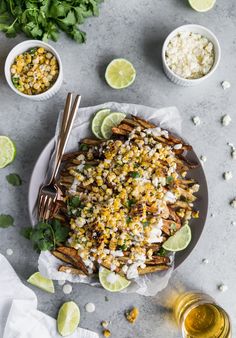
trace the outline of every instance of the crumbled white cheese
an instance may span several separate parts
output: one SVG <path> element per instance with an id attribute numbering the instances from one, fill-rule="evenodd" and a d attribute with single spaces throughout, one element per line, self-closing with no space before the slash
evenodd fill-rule
<path id="1" fill-rule="evenodd" d="M 207 157 L 205 155 L 201 155 L 200 158 L 201 162 L 204 163 L 207 161 Z"/>
<path id="2" fill-rule="evenodd" d="M 209 262 L 210 261 L 206 258 L 202 259 L 202 261 L 203 264 L 208 264 Z"/>
<path id="3" fill-rule="evenodd" d="M 93 303 L 87 303 L 85 306 L 85 308 L 86 312 L 91 313 L 93 313 L 95 310 L 95 304 Z"/>
<path id="4" fill-rule="evenodd" d="M 66 284 L 63 286 L 63 290 L 64 294 L 70 294 L 72 291 L 72 285 L 68 284 Z"/>
<path id="5" fill-rule="evenodd" d="M 174 149 L 178 150 L 182 148 L 182 144 L 176 144 L 174 147 Z"/>
<path id="6" fill-rule="evenodd" d="M 236 159 L 236 149 L 233 144 L 228 142 L 227 144 L 231 147 L 231 157 L 234 159 Z"/>
<path id="7" fill-rule="evenodd" d="M 227 114 L 226 114 L 222 117 L 221 122 L 223 126 L 228 126 L 232 120 L 230 116 Z"/>
<path id="8" fill-rule="evenodd" d="M 234 208 L 236 208 L 236 199 L 235 197 L 232 201 L 231 199 L 230 205 Z"/>
<path id="9" fill-rule="evenodd" d="M 13 250 L 9 248 L 6 250 L 6 254 L 9 256 L 11 256 L 13 254 Z"/>
<path id="10" fill-rule="evenodd" d="M 199 116 L 194 116 L 192 119 L 193 122 L 195 126 L 197 126 L 201 124 L 201 121 Z"/>
<path id="11" fill-rule="evenodd" d="M 176 197 L 171 191 L 167 191 L 164 197 L 165 200 L 171 202 L 171 203 L 175 203 L 176 201 Z"/>
<path id="12" fill-rule="evenodd" d="M 222 81 L 221 84 L 222 88 L 225 90 L 230 88 L 231 86 L 230 82 L 225 80 L 226 81 Z"/>
<path id="13" fill-rule="evenodd" d="M 63 286 L 65 284 L 65 280 L 58 280 L 58 284 L 59 286 Z"/>
<path id="14" fill-rule="evenodd" d="M 232 179 L 233 175 L 231 171 L 227 171 L 223 173 L 223 176 L 225 180 L 229 180 Z"/>
<path id="15" fill-rule="evenodd" d="M 228 290 L 228 286 L 222 283 L 222 285 L 221 283 L 218 287 L 219 291 L 224 292 Z"/>
<path id="16" fill-rule="evenodd" d="M 236 221 L 231 221 L 231 225 L 236 226 Z"/>
<path id="17" fill-rule="evenodd" d="M 199 34 L 190 32 L 180 32 L 175 36 L 171 39 L 166 49 L 166 62 L 169 67 L 174 73 L 183 78 L 188 79 L 195 79 L 200 78 L 206 75 L 211 69 L 214 63 L 214 47 L 212 43 L 205 37 Z"/>

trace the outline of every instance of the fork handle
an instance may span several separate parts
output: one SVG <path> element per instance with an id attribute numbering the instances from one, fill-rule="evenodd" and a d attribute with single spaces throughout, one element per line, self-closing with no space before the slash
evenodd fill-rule
<path id="1" fill-rule="evenodd" d="M 71 112 L 70 110 L 72 99 L 72 95 L 70 92 L 67 96 L 66 104 L 64 109 L 60 131 L 58 139 L 56 146 L 55 162 L 49 183 L 50 184 L 54 182 L 57 176 L 58 172 L 61 162 L 69 137 L 72 128 L 81 99 L 81 96 L 79 95 L 76 96 Z"/>

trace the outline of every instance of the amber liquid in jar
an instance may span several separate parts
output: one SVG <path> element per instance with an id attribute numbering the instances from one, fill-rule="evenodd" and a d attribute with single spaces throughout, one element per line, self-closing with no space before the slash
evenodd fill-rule
<path id="1" fill-rule="evenodd" d="M 216 304 L 212 298 L 204 294 L 198 293 L 193 293 L 189 292 L 179 297 L 176 302 L 174 308 L 175 316 L 182 330 L 183 337 L 188 338 L 231 338 L 230 320 L 226 312 L 220 307 Z"/>

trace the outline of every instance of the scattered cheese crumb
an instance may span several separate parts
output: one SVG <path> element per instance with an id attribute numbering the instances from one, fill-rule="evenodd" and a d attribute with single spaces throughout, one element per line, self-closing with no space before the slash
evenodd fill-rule
<path id="1" fill-rule="evenodd" d="M 214 218 L 215 216 L 215 214 L 213 213 L 211 213 L 210 217 Z"/>
<path id="2" fill-rule="evenodd" d="M 109 324 L 108 321 L 102 321 L 101 324 L 104 328 L 107 328 Z"/>
<path id="3" fill-rule="evenodd" d="M 103 331 L 103 336 L 106 337 L 110 337 L 111 335 L 111 334 L 110 330 L 107 329 Z"/>
<path id="4" fill-rule="evenodd" d="M 227 144 L 231 147 L 231 157 L 234 159 L 236 159 L 236 149 L 233 144 L 228 142 Z"/>
<path id="5" fill-rule="evenodd" d="M 230 82 L 225 80 L 226 81 L 222 81 L 221 84 L 222 88 L 225 90 L 230 88 L 231 86 Z"/>
<path id="6" fill-rule="evenodd" d="M 210 261 L 206 258 L 202 259 L 202 261 L 203 264 L 208 264 L 209 262 Z"/>
<path id="7" fill-rule="evenodd" d="M 13 250 L 9 248 L 9 249 L 6 250 L 6 254 L 10 256 L 13 254 Z"/>
<path id="8" fill-rule="evenodd" d="M 72 291 L 72 285 L 68 284 L 66 284 L 63 286 L 63 290 L 64 294 L 70 294 Z"/>
<path id="9" fill-rule="evenodd" d="M 234 198 L 230 203 L 230 205 L 234 208 L 236 208 L 236 198 Z"/>
<path id="10" fill-rule="evenodd" d="M 232 179 L 233 175 L 231 171 L 227 171 L 223 173 L 223 176 L 225 180 L 229 180 Z"/>
<path id="11" fill-rule="evenodd" d="M 193 122 L 195 126 L 196 126 L 200 125 L 201 121 L 199 116 L 194 116 L 192 119 Z"/>
<path id="12" fill-rule="evenodd" d="M 236 221 L 231 221 L 231 225 L 236 226 Z"/>
<path id="13" fill-rule="evenodd" d="M 85 308 L 86 312 L 91 313 L 95 311 L 95 307 L 94 303 L 87 303 L 85 306 Z"/>
<path id="14" fill-rule="evenodd" d="M 205 155 L 201 155 L 200 158 L 200 160 L 203 162 L 201 163 L 205 163 L 207 161 L 207 157 Z"/>
<path id="15" fill-rule="evenodd" d="M 63 286 L 65 284 L 65 280 L 58 280 L 58 284 L 59 286 Z"/>
<path id="16" fill-rule="evenodd" d="M 127 311 L 126 314 L 126 318 L 129 322 L 133 324 L 137 319 L 139 314 L 139 311 L 137 307 L 134 307 L 131 311 Z"/>
<path id="17" fill-rule="evenodd" d="M 230 116 L 227 114 L 226 114 L 222 117 L 221 122 L 223 126 L 228 126 L 232 120 Z"/>
<path id="18" fill-rule="evenodd" d="M 221 283 L 218 287 L 219 291 L 224 292 L 228 290 L 228 286 L 222 283 L 222 285 Z"/>

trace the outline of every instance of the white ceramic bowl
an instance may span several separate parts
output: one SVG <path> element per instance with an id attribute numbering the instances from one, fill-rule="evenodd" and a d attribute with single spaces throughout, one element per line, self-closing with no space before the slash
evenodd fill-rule
<path id="1" fill-rule="evenodd" d="M 204 81 L 208 78 L 214 73 L 218 66 L 220 61 L 221 55 L 221 49 L 218 40 L 214 34 L 208 29 L 203 26 L 194 24 L 187 24 L 189 25 L 184 25 L 177 28 L 168 35 L 163 45 L 162 52 L 162 56 L 163 68 L 166 75 L 170 80 L 176 84 L 183 86 L 193 86 L 198 84 Z M 165 58 L 166 49 L 171 39 L 179 33 L 180 32 L 191 32 L 200 34 L 205 37 L 213 43 L 214 47 L 214 52 L 215 56 L 214 63 L 210 71 L 204 76 L 200 78 L 196 79 L 186 79 L 179 76 L 172 71 L 168 66 L 166 62 L 166 56 Z"/>
<path id="2" fill-rule="evenodd" d="M 11 50 L 6 59 L 5 64 L 5 76 L 9 86 L 13 91 L 19 95 L 32 100 L 39 101 L 46 100 L 50 98 L 57 93 L 60 88 L 62 84 L 63 78 L 63 74 L 62 63 L 59 55 L 53 47 L 46 43 L 39 40 L 27 40 L 18 44 Z M 10 68 L 13 63 L 15 58 L 20 54 L 34 47 L 42 47 L 53 54 L 56 58 L 58 62 L 59 68 L 59 74 L 54 84 L 46 91 L 40 94 L 34 95 L 28 95 L 21 92 L 14 86 L 12 82 Z"/>

